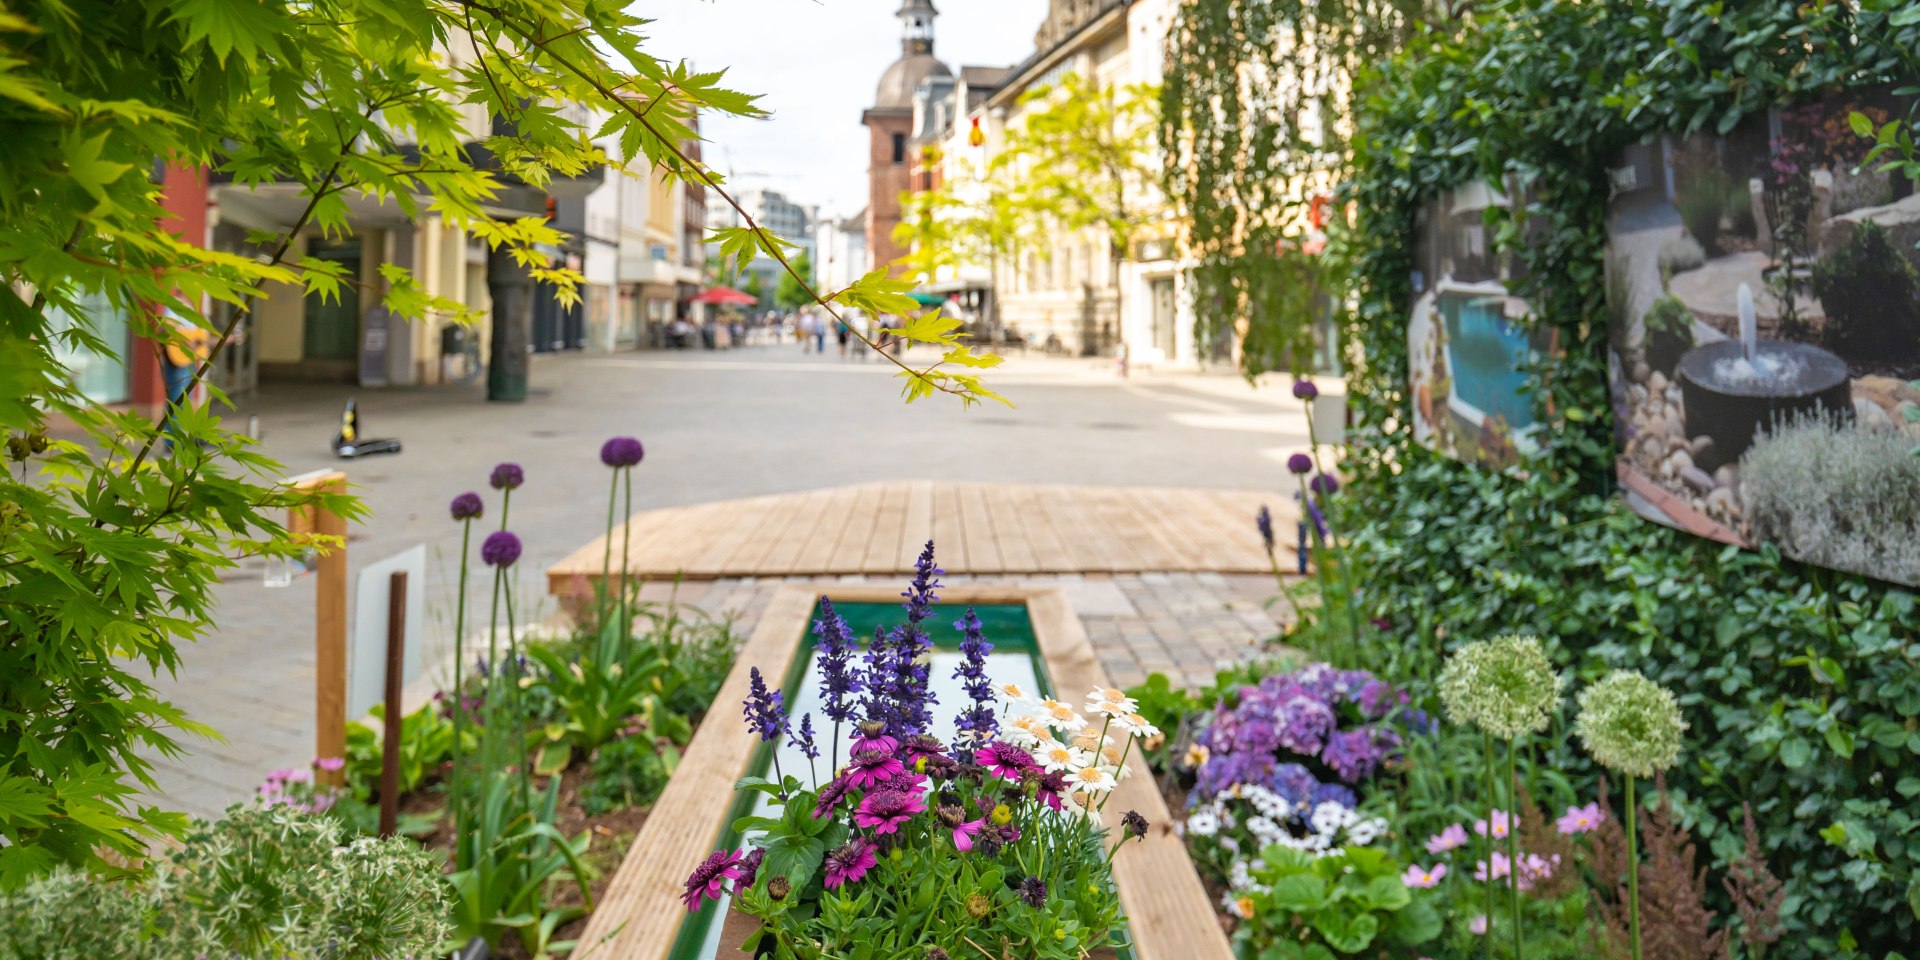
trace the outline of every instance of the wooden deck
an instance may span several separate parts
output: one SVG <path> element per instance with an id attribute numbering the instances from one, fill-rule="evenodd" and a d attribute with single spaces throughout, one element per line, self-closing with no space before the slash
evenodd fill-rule
<path id="1" fill-rule="evenodd" d="M 891 574 L 908 570 L 929 536 L 937 542 L 941 566 L 951 574 L 1199 572 L 1265 573 L 1271 565 L 1255 530 L 1254 517 L 1263 503 L 1274 510 L 1282 544 L 1291 545 L 1295 510 L 1292 499 L 1277 491 L 907 481 L 868 484 L 640 512 L 613 533 L 612 565 L 617 571 L 627 550 L 627 576 L 643 580 Z M 602 574 L 608 542 L 602 536 L 548 570 L 550 594 L 588 595 Z"/>
<path id="2" fill-rule="evenodd" d="M 686 914 L 678 901 L 686 873 L 712 850 L 723 830 L 733 783 L 744 774 L 756 738 L 730 710 L 715 710 L 698 730 L 667 787 L 630 847 L 590 920 L 576 955 L 594 960 L 666 960 Z M 1233 952 L 1214 915 L 1212 903 L 1187 853 L 1143 757 L 1136 751 L 1128 761 L 1134 775 L 1118 785 L 1102 816 L 1111 831 L 1126 810 L 1138 810 L 1152 825 L 1144 840 L 1127 843 L 1113 862 L 1113 871 L 1137 960 L 1231 960 Z M 1077 704 L 1083 691 L 1108 686 L 1086 634 L 1062 589 L 951 585 L 940 591 L 943 604 L 1026 603 L 1049 678 L 1064 699 Z M 751 666 L 773 676 L 785 676 L 821 589 L 843 601 L 894 601 L 898 596 L 895 586 L 818 584 L 781 586 L 737 659 L 714 702 L 735 704 L 746 697 Z"/>

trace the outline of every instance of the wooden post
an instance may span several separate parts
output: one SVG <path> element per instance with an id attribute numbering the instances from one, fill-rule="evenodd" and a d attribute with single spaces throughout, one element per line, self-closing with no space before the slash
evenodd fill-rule
<path id="1" fill-rule="evenodd" d="M 346 650 L 347 618 L 346 519 L 317 505 L 308 509 L 295 511 L 289 522 L 289 533 L 338 538 L 338 544 L 320 552 L 316 566 L 316 753 L 316 759 L 345 758 Z M 346 489 L 346 474 L 340 471 L 320 471 L 293 480 L 293 489 L 324 494 L 343 494 Z M 342 771 L 316 771 L 319 781 L 334 788 L 345 785 Z"/>
<path id="2" fill-rule="evenodd" d="M 399 758 L 402 733 L 402 695 L 407 604 L 408 573 L 400 569 L 391 573 L 388 612 L 387 647 L 385 682 L 385 706 L 380 795 L 379 832 L 382 837 L 391 837 L 396 833 L 399 791 Z"/>

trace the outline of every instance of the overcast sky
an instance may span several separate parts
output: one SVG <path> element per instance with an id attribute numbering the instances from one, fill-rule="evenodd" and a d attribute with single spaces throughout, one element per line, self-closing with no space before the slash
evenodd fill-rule
<path id="1" fill-rule="evenodd" d="M 765 96 L 760 104 L 774 115 L 765 122 L 723 118 L 706 122 L 707 160 L 723 172 L 731 171 L 734 186 L 772 186 L 800 203 L 821 205 L 824 214 L 848 215 L 866 205 L 867 132 L 858 117 L 871 104 L 880 75 L 900 54 L 899 0 L 636 0 L 629 10 L 651 21 L 644 50 L 664 59 L 686 59 L 702 70 L 728 67 L 728 87 Z M 936 55 L 957 71 L 961 65 L 1012 65 L 1031 52 L 1034 33 L 1047 9 L 1047 0 L 933 0 L 941 15 L 936 22 Z"/>

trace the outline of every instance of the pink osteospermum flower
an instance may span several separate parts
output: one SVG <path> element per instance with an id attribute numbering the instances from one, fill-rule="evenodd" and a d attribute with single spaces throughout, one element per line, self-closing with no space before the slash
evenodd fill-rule
<path id="1" fill-rule="evenodd" d="M 852 787 L 863 788 L 888 781 L 905 771 L 905 765 L 891 753 L 873 749 L 855 751 L 852 762 L 847 769 L 845 776 Z"/>
<path id="2" fill-rule="evenodd" d="M 1597 828 L 1607 817 L 1596 801 L 1586 806 L 1571 806 L 1556 822 L 1556 827 L 1561 834 L 1569 836 L 1588 832 Z"/>
<path id="3" fill-rule="evenodd" d="M 974 843 L 972 838 L 985 827 L 985 818 L 962 823 L 953 828 L 952 835 L 955 846 L 958 851 L 967 852 L 973 849 Z"/>
<path id="4" fill-rule="evenodd" d="M 1001 741 L 992 741 L 974 752 L 974 761 L 996 775 L 1016 780 L 1027 770 L 1035 766 L 1032 756 L 1017 746 Z"/>
<path id="5" fill-rule="evenodd" d="M 895 790 L 884 790 L 868 794 L 860 803 L 854 814 L 854 822 L 859 826 L 871 829 L 877 834 L 893 834 L 913 816 L 926 810 L 925 801 L 919 796 Z"/>
<path id="6" fill-rule="evenodd" d="M 877 849 L 871 841 L 857 837 L 827 854 L 824 863 L 824 886 L 830 889 L 836 888 L 846 883 L 860 881 L 877 863 Z"/>
<path id="7" fill-rule="evenodd" d="M 1436 855 L 1466 846 L 1470 841 L 1464 827 L 1454 823 L 1426 841 L 1425 847 L 1428 852 Z"/>
<path id="8" fill-rule="evenodd" d="M 1438 884 L 1448 872 L 1447 864 L 1439 863 L 1430 868 L 1425 868 L 1418 865 L 1410 865 L 1402 877 L 1403 882 L 1410 887 L 1421 888 L 1431 888 Z"/>
<path id="9" fill-rule="evenodd" d="M 683 901 L 689 911 L 695 910 L 703 899 L 718 899 L 725 891 L 725 880 L 739 880 L 745 860 L 738 851 L 719 850 L 713 853 L 694 870 L 687 880 Z"/>

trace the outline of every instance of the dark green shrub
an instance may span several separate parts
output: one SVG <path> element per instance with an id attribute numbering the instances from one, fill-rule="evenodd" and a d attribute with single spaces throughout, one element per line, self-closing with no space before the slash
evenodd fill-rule
<path id="1" fill-rule="evenodd" d="M 1685 352 L 1695 345 L 1693 326 L 1696 317 L 1685 304 L 1671 295 L 1663 295 L 1650 306 L 1643 320 L 1645 335 L 1643 342 L 1644 358 L 1650 368 L 1671 375 Z"/>
<path id="2" fill-rule="evenodd" d="M 1813 288 L 1827 313 L 1823 339 L 1828 347 L 1852 362 L 1909 359 L 1920 355 L 1920 276 L 1901 252 L 1895 248 L 1885 228 L 1871 221 L 1862 221 L 1832 255 L 1813 264 Z"/>
<path id="3" fill-rule="evenodd" d="M 1729 176 L 1708 158 L 1703 158 L 1701 162 L 1692 168 L 1689 182 L 1682 186 L 1675 200 L 1681 219 L 1687 231 L 1710 257 L 1721 253 L 1722 220 L 1739 191 Z"/>

